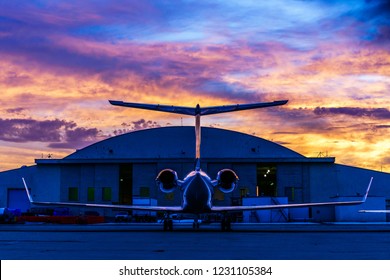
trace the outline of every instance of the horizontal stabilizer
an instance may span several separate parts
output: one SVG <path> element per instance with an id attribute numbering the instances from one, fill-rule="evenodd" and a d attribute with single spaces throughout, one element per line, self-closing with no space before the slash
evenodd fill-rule
<path id="1" fill-rule="evenodd" d="M 110 104 L 117 106 L 128 107 L 142 109 L 158 111 L 188 115 L 195 115 L 195 108 L 179 106 L 162 105 L 156 104 L 157 105 L 148 104 L 136 103 L 132 103 L 120 101 L 109 100 Z"/>
<path id="2" fill-rule="evenodd" d="M 270 107 L 274 106 L 278 106 L 286 104 L 289 100 L 283 100 L 281 101 L 277 101 L 261 103 L 243 104 L 218 106 L 201 108 L 201 115 L 206 115 L 217 114 L 235 111 L 239 111 L 252 109 Z"/>
<path id="3" fill-rule="evenodd" d="M 119 101 L 109 100 L 110 104 L 117 106 L 127 107 L 165 112 L 195 116 L 196 115 L 207 115 L 224 113 L 228 112 L 245 110 L 268 107 L 284 105 L 289 101 L 285 100 L 259 103 L 230 105 L 217 106 L 207 107 L 201 108 L 198 104 L 195 108 L 190 107 L 163 105 L 158 104 L 154 105 L 150 104 L 134 103 Z"/>

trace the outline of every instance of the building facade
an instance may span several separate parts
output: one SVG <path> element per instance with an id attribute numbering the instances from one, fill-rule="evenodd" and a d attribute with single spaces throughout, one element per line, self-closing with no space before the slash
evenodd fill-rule
<path id="1" fill-rule="evenodd" d="M 169 194 L 160 192 L 155 185 L 155 179 L 159 171 L 168 168 L 175 170 L 180 179 L 194 169 L 195 137 L 193 127 L 165 127 L 132 132 L 104 140 L 79 150 L 61 159 L 36 159 L 36 165 L 7 171 L 0 173 L 0 207 L 18 208 L 25 212 L 30 206 L 20 178 L 24 177 L 35 200 L 91 203 L 124 204 L 136 204 L 151 198 L 159 205 L 181 205 L 181 193 L 179 189 Z M 202 127 L 201 167 L 213 180 L 219 170 L 226 168 L 234 170 L 239 177 L 239 186 L 231 193 L 225 194 L 216 189 L 214 195 L 214 205 L 237 205 L 248 203 L 266 203 L 264 199 L 268 197 L 267 203 L 277 203 L 279 197 L 290 203 L 316 202 L 338 200 L 354 200 L 361 199 L 365 192 L 370 178 L 374 177 L 373 183 L 369 198 L 364 205 L 343 207 L 319 207 L 311 209 L 292 210 L 276 215 L 283 216 L 282 221 L 386 221 L 386 214 L 372 215 L 358 213 L 358 209 L 386 209 L 390 207 L 390 174 L 335 163 L 335 158 L 308 158 L 273 142 L 246 134 L 220 129 Z M 102 215 L 114 215 L 110 210 L 101 210 Z M 255 221 L 269 221 L 256 215 Z"/>

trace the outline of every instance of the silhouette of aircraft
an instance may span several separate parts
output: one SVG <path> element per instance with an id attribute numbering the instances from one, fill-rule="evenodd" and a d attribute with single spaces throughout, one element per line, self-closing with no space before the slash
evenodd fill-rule
<path id="1" fill-rule="evenodd" d="M 180 206 L 148 206 L 126 205 L 98 204 L 92 204 L 65 202 L 45 202 L 33 201 L 24 178 L 22 178 L 29 199 L 32 205 L 49 206 L 69 206 L 101 208 L 119 210 L 140 210 L 164 212 L 165 216 L 163 220 L 164 226 L 164 230 L 173 230 L 173 222 L 169 214 L 179 213 L 194 214 L 194 219 L 193 228 L 199 228 L 199 217 L 201 214 L 218 213 L 222 214 L 221 225 L 221 230 L 226 231 L 231 229 L 231 221 L 229 213 L 242 211 L 265 210 L 306 207 L 337 205 L 341 206 L 356 205 L 366 202 L 372 179 L 371 177 L 366 193 L 361 200 L 354 201 L 334 202 L 326 202 L 291 204 L 265 205 L 243 206 L 214 206 L 212 200 L 215 187 L 224 193 L 230 193 L 236 188 L 239 178 L 233 170 L 229 169 L 223 169 L 218 172 L 216 179 L 212 180 L 201 168 L 200 162 L 201 130 L 200 120 L 201 116 L 253 109 L 284 105 L 289 101 L 284 100 L 262 103 L 243 104 L 206 107 L 202 108 L 198 103 L 195 108 L 189 107 L 146 104 L 109 100 L 111 105 L 158 111 L 195 116 L 195 169 L 189 173 L 186 177 L 180 180 L 176 172 L 171 169 L 163 169 L 157 176 L 156 183 L 160 190 L 165 193 L 170 193 L 179 188 L 182 192 L 182 202 Z"/>

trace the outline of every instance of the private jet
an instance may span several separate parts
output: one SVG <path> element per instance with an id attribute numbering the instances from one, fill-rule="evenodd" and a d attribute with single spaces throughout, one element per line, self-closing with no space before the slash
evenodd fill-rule
<path id="1" fill-rule="evenodd" d="M 66 202 L 50 202 L 34 201 L 23 177 L 22 179 L 29 200 L 33 205 L 46 206 L 89 207 L 110 209 L 123 211 L 136 210 L 164 212 L 163 227 L 165 231 L 173 229 L 172 214 L 185 213 L 194 215 L 193 228 L 199 228 L 199 219 L 201 214 L 219 213 L 221 216 L 221 230 L 226 231 L 231 230 L 231 222 L 230 213 L 244 211 L 266 210 L 292 208 L 305 207 L 337 205 L 357 205 L 365 202 L 372 182 L 372 177 L 369 183 L 366 193 L 361 200 L 338 202 L 326 202 L 291 204 L 265 205 L 243 206 L 213 206 L 213 199 L 214 189 L 217 188 L 224 193 L 231 193 L 237 186 L 239 178 L 233 170 L 229 169 L 222 169 L 217 174 L 216 179 L 211 179 L 201 168 L 201 126 L 200 124 L 201 116 L 253 109 L 285 105 L 289 100 L 284 100 L 269 102 L 206 107 L 202 108 L 199 104 L 194 107 L 173 106 L 156 104 L 158 105 L 125 102 L 121 101 L 109 100 L 111 105 L 179 114 L 190 115 L 195 117 L 195 168 L 184 179 L 179 179 L 176 171 L 169 169 L 162 170 L 156 177 L 156 186 L 164 193 L 170 193 L 178 189 L 182 192 L 182 201 L 180 206 L 147 206 L 125 205 L 95 204 L 76 203 Z"/>

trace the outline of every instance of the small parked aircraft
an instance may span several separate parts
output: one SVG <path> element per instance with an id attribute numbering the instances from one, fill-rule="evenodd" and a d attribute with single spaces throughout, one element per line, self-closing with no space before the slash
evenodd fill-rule
<path id="1" fill-rule="evenodd" d="M 189 115 L 195 116 L 195 169 L 188 174 L 184 179 L 180 180 L 176 172 L 171 169 L 164 169 L 157 176 L 156 183 L 160 190 L 165 193 L 169 193 L 177 189 L 182 190 L 182 202 L 180 206 L 147 206 L 125 205 L 97 204 L 74 203 L 68 202 L 43 202 L 33 201 L 24 178 L 22 179 L 30 202 L 35 205 L 48 206 L 67 206 L 90 207 L 122 210 L 143 210 L 165 212 L 165 217 L 163 220 L 164 226 L 164 230 L 172 230 L 173 226 L 171 214 L 178 213 L 194 214 L 194 219 L 193 228 L 199 228 L 199 217 L 201 214 L 214 213 L 219 213 L 222 215 L 221 228 L 224 232 L 231 229 L 230 212 L 291 208 L 336 205 L 356 205 L 365 202 L 371 185 L 372 177 L 370 181 L 366 192 L 361 200 L 340 202 L 325 202 L 293 204 L 265 205 L 243 206 L 213 206 L 213 199 L 214 188 L 217 188 L 224 193 L 230 193 L 235 189 L 238 183 L 238 177 L 234 171 L 230 169 L 223 169 L 218 172 L 215 180 L 212 180 L 201 168 L 200 162 L 201 154 L 200 143 L 201 145 L 201 129 L 200 122 L 201 116 L 221 113 L 284 105 L 289 101 L 285 100 L 264 103 L 260 103 L 206 107 L 202 108 L 198 103 L 195 108 L 190 107 L 144 104 L 110 100 L 111 105 L 142 109 Z"/>

